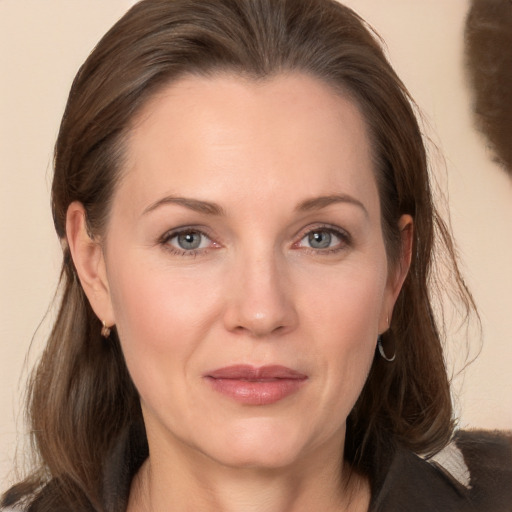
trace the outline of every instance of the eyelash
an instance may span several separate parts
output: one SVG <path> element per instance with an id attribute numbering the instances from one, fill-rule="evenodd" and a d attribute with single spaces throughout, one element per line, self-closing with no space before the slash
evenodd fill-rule
<path id="1" fill-rule="evenodd" d="M 328 225 L 317 225 L 304 231 L 301 235 L 299 240 L 292 245 L 295 247 L 300 248 L 309 254 L 322 255 L 328 255 L 335 254 L 346 249 L 352 245 L 352 236 L 347 232 L 339 228 Z M 314 233 L 328 233 L 338 238 L 340 242 L 334 246 L 321 249 L 317 249 L 312 247 L 300 247 L 300 243 L 310 235 Z"/>
<path id="2" fill-rule="evenodd" d="M 349 233 L 343 230 L 327 225 L 318 225 L 303 232 L 298 241 L 293 243 L 292 248 L 301 249 L 307 253 L 319 255 L 328 255 L 337 253 L 352 245 L 352 239 Z M 189 257 L 195 257 L 201 254 L 205 254 L 213 248 L 217 248 L 221 246 L 212 240 L 202 229 L 191 227 L 185 227 L 165 233 L 160 239 L 158 243 L 173 255 Z M 214 245 L 212 246 L 189 250 L 181 249 L 170 244 L 170 240 L 189 233 L 192 234 L 197 234 L 210 240 Z M 311 247 L 303 247 L 299 245 L 304 239 L 315 232 L 318 233 L 327 233 L 335 236 L 341 242 L 333 247 L 318 249 Z"/>
<path id="3" fill-rule="evenodd" d="M 193 234 L 197 234 L 208 239 L 212 242 L 210 236 L 200 229 L 192 227 L 185 227 L 168 232 L 163 235 L 159 241 L 159 244 L 163 246 L 165 250 L 174 255 L 189 257 L 195 257 L 200 254 L 204 254 L 209 251 L 212 247 L 201 248 L 188 250 L 178 248 L 170 244 L 171 240 L 180 236 L 180 235 Z M 219 244 L 213 243 L 215 248 L 219 247 Z"/>

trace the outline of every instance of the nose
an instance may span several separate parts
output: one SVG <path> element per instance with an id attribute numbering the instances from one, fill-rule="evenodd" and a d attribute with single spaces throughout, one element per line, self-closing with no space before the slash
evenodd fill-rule
<path id="1" fill-rule="evenodd" d="M 231 332 L 244 333 L 256 338 L 261 338 L 277 334 L 282 335 L 293 330 L 298 323 L 298 316 L 294 300 L 293 288 L 289 278 L 285 263 L 279 262 L 277 257 L 269 250 L 270 254 L 242 258 L 231 273 L 230 283 L 224 316 L 224 324 L 226 329 Z"/>

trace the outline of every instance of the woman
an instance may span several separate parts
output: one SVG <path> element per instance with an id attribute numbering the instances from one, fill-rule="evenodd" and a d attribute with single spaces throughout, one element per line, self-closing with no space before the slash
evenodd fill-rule
<path id="1" fill-rule="evenodd" d="M 56 147 L 53 204 L 55 227 L 64 247 L 62 306 L 30 389 L 30 416 L 41 467 L 4 496 L 4 507 L 23 503 L 28 510 L 198 510 L 319 511 L 414 510 L 506 510 L 510 501 L 510 445 L 500 437 L 453 436 L 453 416 L 438 327 L 431 309 L 430 272 L 434 242 L 440 244 L 453 268 L 459 298 L 469 311 L 473 303 L 459 276 L 449 234 L 432 206 L 424 145 L 407 92 L 390 67 L 373 35 L 352 11 L 330 0 L 145 0 L 135 5 L 105 36 L 81 68 L 72 87 Z"/>

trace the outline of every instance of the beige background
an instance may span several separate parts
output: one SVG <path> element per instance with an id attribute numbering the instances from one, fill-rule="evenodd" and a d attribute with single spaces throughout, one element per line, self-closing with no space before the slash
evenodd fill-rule
<path id="1" fill-rule="evenodd" d="M 69 86 L 78 67 L 100 36 L 133 2 L 125 0 L 0 0 L 0 291 L 0 490 L 14 478 L 11 472 L 16 441 L 24 441 L 24 429 L 19 406 L 28 364 L 36 358 L 51 323 L 51 313 L 41 325 L 56 286 L 60 263 L 59 248 L 53 229 L 49 206 L 52 149 Z M 483 327 L 483 343 L 478 360 L 453 381 L 461 427 L 512 428 L 512 187 L 512 180 L 491 161 L 483 140 L 473 129 L 470 114 L 470 96 L 463 77 L 463 24 L 468 6 L 467 0 L 349 0 L 348 4 L 354 8 L 378 30 L 387 42 L 390 59 L 424 112 L 430 135 L 444 153 L 445 163 L 436 155 L 436 174 L 448 197 L 454 230 L 467 279 L 480 309 Z M 449 350 L 457 372 L 464 362 L 466 342 L 463 334 L 452 332 Z M 475 355 L 480 347 L 479 332 L 473 328 L 470 332 L 471 354 Z M 33 352 L 27 363 L 25 357 L 33 337 Z"/>

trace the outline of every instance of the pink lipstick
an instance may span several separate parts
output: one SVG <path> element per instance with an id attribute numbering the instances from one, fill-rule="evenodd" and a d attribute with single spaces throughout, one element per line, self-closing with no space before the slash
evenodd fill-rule
<path id="1" fill-rule="evenodd" d="M 282 366 L 275 365 L 271 366 L 255 367 L 248 365 L 235 365 L 212 371 L 204 376 L 213 389 L 231 398 L 240 403 L 248 405 L 267 405 L 272 404 L 298 391 L 307 379 L 307 376 L 295 370 Z"/>

